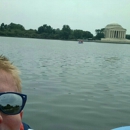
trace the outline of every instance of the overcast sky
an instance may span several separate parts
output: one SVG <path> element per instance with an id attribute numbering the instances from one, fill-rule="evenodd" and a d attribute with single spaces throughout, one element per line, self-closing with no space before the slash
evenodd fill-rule
<path id="1" fill-rule="evenodd" d="M 108 24 L 113 23 L 117 23 L 127 30 L 126 34 L 130 34 L 130 0 L 0 0 L 0 24 L 2 23 L 9 24 L 12 22 L 14 23 L 23 25 L 26 29 L 37 29 L 44 24 L 50 25 L 51 27 L 55 29 L 59 28 L 62 29 L 63 25 L 69 25 L 71 29 L 80 29 L 85 31 L 89 31 L 93 34 L 95 35 L 95 29 L 99 29 L 103 28 Z"/>

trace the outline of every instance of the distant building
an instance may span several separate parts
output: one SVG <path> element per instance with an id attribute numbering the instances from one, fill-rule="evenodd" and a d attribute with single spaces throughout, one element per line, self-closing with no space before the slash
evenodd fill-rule
<path id="1" fill-rule="evenodd" d="M 106 38 L 112 38 L 121 39 L 125 39 L 126 33 L 126 29 L 124 29 L 121 25 L 117 24 L 108 24 L 105 28 L 105 33 L 104 31 L 105 37 Z"/>
<path id="2" fill-rule="evenodd" d="M 104 34 L 105 38 L 102 38 L 101 41 L 104 42 L 109 42 L 124 43 L 130 43 L 130 40 L 127 40 L 126 37 L 126 29 L 124 29 L 121 25 L 113 23 L 114 24 L 109 24 L 105 27 L 104 32 Z"/>

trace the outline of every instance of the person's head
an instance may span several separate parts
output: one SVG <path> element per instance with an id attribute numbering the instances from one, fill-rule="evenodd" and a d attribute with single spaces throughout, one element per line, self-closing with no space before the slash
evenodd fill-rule
<path id="1" fill-rule="evenodd" d="M 0 55 L 0 130 L 20 130 L 20 126 L 22 121 L 22 114 L 23 114 L 22 110 L 25 104 L 26 100 L 26 95 L 21 94 L 21 82 L 18 69 L 4 56 Z"/>

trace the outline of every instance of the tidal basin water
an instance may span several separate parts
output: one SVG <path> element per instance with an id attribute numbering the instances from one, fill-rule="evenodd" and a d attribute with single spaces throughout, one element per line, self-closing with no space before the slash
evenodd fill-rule
<path id="1" fill-rule="evenodd" d="M 23 89 L 23 93 L 28 94 L 28 100 L 26 106 L 24 110 L 23 121 L 27 123 L 35 130 L 109 130 L 113 128 L 121 126 L 130 125 L 130 44 L 112 44 L 88 42 L 84 42 L 83 44 L 79 44 L 75 41 L 48 40 L 40 39 L 36 39 L 16 38 L 0 37 L 0 53 L 8 57 L 21 71 L 21 76 Z"/>

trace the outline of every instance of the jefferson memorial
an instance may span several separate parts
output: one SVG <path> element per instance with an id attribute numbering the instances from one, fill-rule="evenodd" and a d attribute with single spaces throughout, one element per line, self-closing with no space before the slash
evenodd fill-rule
<path id="1" fill-rule="evenodd" d="M 124 29 L 121 25 L 114 23 L 113 24 L 109 24 L 105 27 L 104 32 L 105 39 L 104 37 L 103 39 L 102 37 L 101 42 L 107 42 L 114 43 L 112 42 L 117 43 L 130 43 L 130 40 L 128 40 L 124 37 L 126 37 L 126 29 Z"/>

